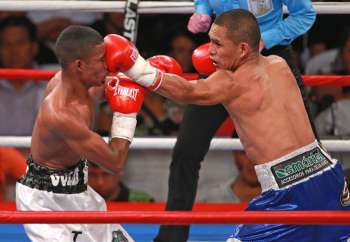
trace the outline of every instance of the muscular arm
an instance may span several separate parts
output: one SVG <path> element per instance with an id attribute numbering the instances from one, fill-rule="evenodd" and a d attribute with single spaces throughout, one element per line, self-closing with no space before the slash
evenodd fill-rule
<path id="1" fill-rule="evenodd" d="M 114 173 L 120 172 L 124 165 L 127 155 L 130 142 L 124 139 L 114 138 L 110 141 L 112 142 L 108 146 L 101 136 L 90 130 L 83 119 L 79 118 L 70 110 L 65 110 L 56 115 L 53 115 L 52 120 L 54 132 L 64 140 L 68 146 L 82 157 L 87 159 Z"/>
<path id="2" fill-rule="evenodd" d="M 234 96 L 234 83 L 232 79 L 225 71 L 221 70 L 214 73 L 205 79 L 201 79 L 197 80 L 189 81 L 179 76 L 171 74 L 165 74 L 161 85 L 157 92 L 161 95 L 176 101 L 201 105 L 212 105 L 224 102 L 226 100 Z"/>

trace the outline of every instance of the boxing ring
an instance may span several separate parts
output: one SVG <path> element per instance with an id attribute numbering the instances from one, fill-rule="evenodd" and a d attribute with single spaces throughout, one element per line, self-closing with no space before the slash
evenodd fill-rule
<path id="1" fill-rule="evenodd" d="M 7 241 L 29 241 L 24 232 L 22 224 L 27 223 L 121 223 L 136 241 L 151 241 L 157 233 L 159 224 L 165 224 L 178 225 L 191 224 L 190 241 L 225 241 L 232 231 L 232 224 L 239 223 L 253 224 L 258 223 L 272 223 L 299 224 L 303 225 L 312 224 L 322 225 L 327 224 L 350 224 L 350 212 L 330 211 L 263 211 L 249 212 L 243 211 L 247 204 L 195 204 L 193 211 L 189 212 L 170 212 L 164 211 L 164 203 L 139 203 L 135 204 L 129 203 L 108 203 L 108 212 L 70 212 L 66 211 L 24 212 L 15 211 L 15 203 L 0 203 L 0 242 Z M 66 10 L 100 12 L 123 12 L 125 8 L 125 2 L 119 1 L 0 1 L 0 9 L 8 11 L 47 11 Z M 141 1 L 137 10 L 141 14 L 163 14 L 167 13 L 184 14 L 192 13 L 194 9 L 192 2 L 163 2 Z M 14 80 L 49 80 L 57 71 L 39 70 L 9 69 L 0 69 L 0 78 Z M 129 149 L 138 149 L 171 150 L 176 142 L 175 138 L 145 138 L 135 137 Z M 305 84 L 309 86 L 324 85 L 350 86 L 350 76 L 323 76 L 304 76 Z M 350 13 L 350 2 L 317 2 L 313 4 L 318 14 L 345 14 Z M 211 143 L 210 150 L 228 151 L 233 150 L 242 150 L 242 145 L 238 139 L 224 138 L 214 138 Z M 30 147 L 31 137 L 2 136 L 0 140 L 0 146 L 19 147 Z M 350 151 L 350 140 L 322 140 L 322 144 L 328 151 L 341 152 Z M 184 77 L 188 79 L 195 79 L 198 75 L 186 73 Z"/>

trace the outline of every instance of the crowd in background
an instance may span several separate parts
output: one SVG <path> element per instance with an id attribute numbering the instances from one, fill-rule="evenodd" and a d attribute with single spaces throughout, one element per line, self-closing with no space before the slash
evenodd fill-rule
<path id="1" fill-rule="evenodd" d="M 72 24 L 82 24 L 91 26 L 104 35 L 111 33 L 122 34 L 124 14 L 120 13 L 77 13 L 73 15 L 68 13 L 14 12 L 0 12 L 0 68 L 38 69 L 57 69 L 58 65 L 53 50 L 53 45 L 60 32 L 66 27 Z M 350 27 L 346 15 L 318 15 L 316 22 L 309 32 L 294 41 L 293 46 L 297 54 L 295 57 L 303 73 L 309 75 L 331 74 L 342 75 L 350 75 Z M 173 57 L 182 65 L 184 72 L 195 73 L 191 60 L 192 51 L 199 45 L 208 42 L 206 33 L 194 35 L 189 32 L 186 27 L 190 15 L 184 14 L 148 14 L 140 16 L 139 20 L 137 46 L 144 57 L 150 57 L 156 54 L 166 54 Z M 43 98 L 46 81 L 12 81 L 0 79 L 0 136 L 30 136 L 39 104 Z M 312 102 L 312 112 L 315 118 L 316 127 L 321 138 L 335 138 L 339 139 L 348 138 L 350 134 L 350 91 L 349 87 L 313 87 L 308 89 Z M 138 124 L 135 136 L 175 136 L 181 122 L 184 104 L 172 102 L 154 93 L 147 93 L 141 112 L 138 116 Z M 106 200 L 121 201 L 155 201 L 152 197 L 146 193 L 128 188 L 121 180 L 91 165 L 91 184 Z M 11 192 L 6 190 L 8 184 L 14 181 L 25 172 L 25 159 L 29 152 L 28 149 L 0 148 L 0 199 L 11 198 Z M 111 124 L 112 112 L 104 100 L 99 100 L 96 104 L 96 121 L 95 128 L 102 136 L 108 136 Z M 337 154 L 344 164 L 345 168 L 350 167 L 350 158 L 347 153 Z M 219 134 L 232 137 L 232 129 Z M 106 187 L 106 183 L 114 185 L 110 188 Z"/>

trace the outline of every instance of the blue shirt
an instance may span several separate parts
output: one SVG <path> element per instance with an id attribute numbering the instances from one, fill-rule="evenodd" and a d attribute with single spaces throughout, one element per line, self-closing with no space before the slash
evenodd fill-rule
<path id="1" fill-rule="evenodd" d="M 27 81 L 21 89 L 17 90 L 12 86 L 10 81 L 1 79 L 0 82 L 0 135 L 21 136 L 31 135 L 35 120 L 39 107 L 44 95 L 45 87 L 47 82 L 39 81 Z"/>
<path id="2" fill-rule="evenodd" d="M 195 8 L 196 13 L 201 13 L 210 15 L 213 13 L 219 15 L 226 11 L 239 8 L 248 10 L 256 16 L 260 27 L 262 37 L 266 49 L 269 49 L 274 46 L 279 45 L 288 45 L 295 39 L 309 30 L 315 21 L 316 17 L 316 13 L 310 0 L 195 0 Z M 287 18 L 283 19 L 283 4 L 287 7 L 289 14 Z"/>

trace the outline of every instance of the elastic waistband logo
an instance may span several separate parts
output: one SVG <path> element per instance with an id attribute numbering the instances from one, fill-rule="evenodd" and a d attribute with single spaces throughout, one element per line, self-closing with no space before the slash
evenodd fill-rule
<path id="1" fill-rule="evenodd" d="M 64 187 L 67 186 L 74 186 L 78 184 L 79 182 L 79 169 L 77 168 L 72 172 L 68 173 L 70 174 L 59 175 L 55 175 L 57 174 L 50 175 L 51 182 L 53 186 L 57 186 L 60 185 Z"/>
<path id="2" fill-rule="evenodd" d="M 317 147 L 312 150 L 282 162 L 276 165 L 271 167 L 272 174 L 273 174 L 277 183 L 280 188 L 284 187 L 298 181 L 316 173 L 326 167 L 331 165 L 331 163 L 321 151 Z"/>

